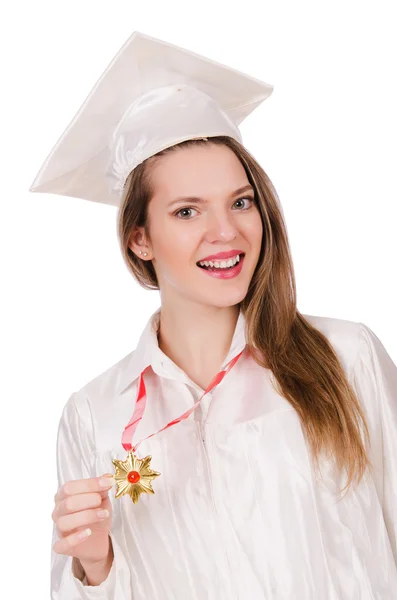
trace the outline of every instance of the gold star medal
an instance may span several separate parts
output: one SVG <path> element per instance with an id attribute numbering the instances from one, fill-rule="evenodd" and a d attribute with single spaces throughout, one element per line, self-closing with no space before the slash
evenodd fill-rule
<path id="1" fill-rule="evenodd" d="M 118 488 L 115 497 L 115 499 L 125 494 L 129 495 L 134 503 L 137 503 L 141 493 L 155 494 L 150 481 L 161 474 L 157 471 L 153 471 L 150 467 L 151 456 L 147 456 L 142 459 L 137 458 L 131 450 L 128 454 L 126 461 L 111 459 L 116 469 L 116 473 L 114 477 Z"/>

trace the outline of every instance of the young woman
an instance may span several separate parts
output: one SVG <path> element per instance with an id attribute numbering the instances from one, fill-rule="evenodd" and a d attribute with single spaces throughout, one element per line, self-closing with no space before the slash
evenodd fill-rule
<path id="1" fill-rule="evenodd" d="M 263 169 L 234 135 L 210 127 L 210 103 L 203 112 L 201 95 L 193 96 L 190 103 L 169 104 L 163 88 L 161 102 L 154 110 L 177 115 L 176 107 L 188 106 L 191 115 L 208 118 L 208 129 L 189 130 L 185 121 L 157 120 L 177 131 L 172 144 L 165 133 L 154 151 L 149 123 L 153 122 L 153 113 L 145 121 L 145 103 L 135 104 L 145 143 L 139 146 L 135 112 L 135 137 L 128 137 L 130 128 L 119 127 L 113 137 L 107 174 L 121 192 L 117 227 L 122 253 L 131 273 L 144 288 L 160 290 L 161 304 L 144 328 L 136 349 L 74 394 L 66 404 L 59 425 L 57 452 L 59 487 L 55 497 L 51 594 L 54 600 L 110 599 L 115 600 L 237 599 L 298 600 L 391 600 L 397 595 L 397 369 L 376 335 L 364 323 L 301 314 L 297 308 L 294 274 L 285 225 L 277 194 Z M 66 171 L 44 188 L 44 170 L 36 190 L 78 195 L 67 186 L 79 180 L 92 194 L 92 176 Z"/>

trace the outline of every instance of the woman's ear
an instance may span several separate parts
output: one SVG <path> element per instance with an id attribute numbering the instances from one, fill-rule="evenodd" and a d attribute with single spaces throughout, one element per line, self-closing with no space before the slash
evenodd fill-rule
<path id="1" fill-rule="evenodd" d="M 128 239 L 128 248 L 133 252 L 140 258 L 142 258 L 145 252 L 147 254 L 145 257 L 146 259 L 150 252 L 149 246 L 145 238 L 144 227 L 136 227 L 131 233 Z"/>

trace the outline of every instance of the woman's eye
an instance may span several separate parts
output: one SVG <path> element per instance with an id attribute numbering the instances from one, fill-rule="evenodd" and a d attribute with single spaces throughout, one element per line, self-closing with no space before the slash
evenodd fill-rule
<path id="1" fill-rule="evenodd" d="M 181 209 L 175 213 L 175 216 L 177 216 L 186 211 L 189 211 L 196 210 L 190 207 L 186 207 L 182 209 Z M 184 218 L 182 215 L 180 218 L 184 219 Z M 186 218 L 185 220 L 187 220 Z"/>
<path id="2" fill-rule="evenodd" d="M 252 204 L 254 201 L 254 199 L 250 197 L 243 197 L 245 198 L 241 198 L 237 200 L 236 199 L 236 203 L 238 202 L 242 202 L 244 200 L 249 200 Z"/>

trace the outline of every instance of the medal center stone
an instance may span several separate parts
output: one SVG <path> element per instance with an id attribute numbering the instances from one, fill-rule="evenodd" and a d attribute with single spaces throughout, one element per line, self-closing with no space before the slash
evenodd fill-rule
<path id="1" fill-rule="evenodd" d="M 139 482 L 140 478 L 140 474 L 136 471 L 133 471 L 129 472 L 127 477 L 129 482 L 134 484 L 135 483 Z"/>

